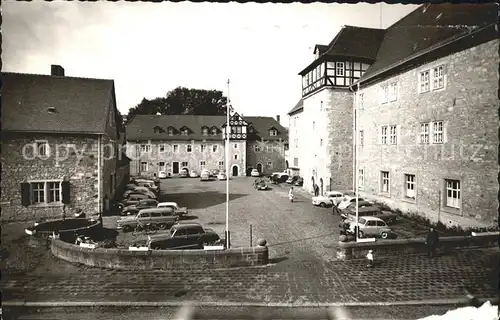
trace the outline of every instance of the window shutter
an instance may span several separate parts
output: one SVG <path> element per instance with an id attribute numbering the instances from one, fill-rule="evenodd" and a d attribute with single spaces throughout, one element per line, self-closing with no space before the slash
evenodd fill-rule
<path id="1" fill-rule="evenodd" d="M 70 202 L 70 185 L 69 181 L 64 181 L 61 183 L 62 193 L 62 202 L 65 204 L 69 204 Z"/>
<path id="2" fill-rule="evenodd" d="M 22 182 L 24 183 L 21 183 L 21 200 L 22 206 L 28 206 L 31 204 L 30 195 L 30 184 L 26 182 Z"/>

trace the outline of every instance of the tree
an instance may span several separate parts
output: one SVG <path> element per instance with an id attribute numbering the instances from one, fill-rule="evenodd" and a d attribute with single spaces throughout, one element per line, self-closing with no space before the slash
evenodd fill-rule
<path id="1" fill-rule="evenodd" d="M 168 92 L 165 97 L 160 97 L 150 100 L 145 98 L 136 106 L 130 109 L 126 117 L 126 123 L 129 123 L 135 115 L 153 115 L 158 113 L 164 115 L 225 115 L 227 99 L 221 91 L 215 90 L 191 89 L 183 87 L 180 87 Z"/>

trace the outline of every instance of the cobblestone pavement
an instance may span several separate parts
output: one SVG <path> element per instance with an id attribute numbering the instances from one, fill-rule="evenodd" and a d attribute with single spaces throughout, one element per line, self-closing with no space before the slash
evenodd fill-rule
<path id="1" fill-rule="evenodd" d="M 142 272 L 89 269 L 76 274 L 66 275 L 62 274 L 17 276 L 2 275 L 3 300 L 44 301 L 211 301 L 225 302 L 288 303 L 378 302 L 388 302 L 418 300 L 458 298 L 464 297 L 464 287 L 470 288 L 471 292 L 479 297 L 486 298 L 497 296 L 499 250 L 495 249 L 479 249 L 459 252 L 430 259 L 420 255 L 398 257 L 388 261 L 381 261 L 372 269 L 366 268 L 365 261 L 330 262 L 306 261 L 299 264 L 286 261 L 272 266 L 242 269 L 224 269 L 200 271 L 156 271 Z"/>

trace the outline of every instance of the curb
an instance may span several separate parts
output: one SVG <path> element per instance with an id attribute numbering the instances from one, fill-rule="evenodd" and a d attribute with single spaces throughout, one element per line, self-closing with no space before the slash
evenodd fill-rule
<path id="1" fill-rule="evenodd" d="M 233 302 L 207 302 L 177 301 L 152 302 L 144 301 L 140 302 L 136 301 L 111 301 L 107 302 L 75 301 L 48 301 L 44 302 L 40 301 L 36 302 L 32 301 L 2 301 L 3 307 L 46 307 L 50 308 L 59 307 L 181 307 L 187 304 L 192 304 L 196 307 L 271 307 L 294 308 L 305 308 L 324 307 L 328 308 L 343 307 L 359 307 L 382 306 L 403 306 L 436 305 L 470 305 L 470 298 L 457 298 L 455 299 L 420 300 L 385 302 L 369 302 L 335 303 L 285 303 Z M 477 299 L 482 303 L 489 301 L 498 306 L 498 297 L 486 299 Z"/>

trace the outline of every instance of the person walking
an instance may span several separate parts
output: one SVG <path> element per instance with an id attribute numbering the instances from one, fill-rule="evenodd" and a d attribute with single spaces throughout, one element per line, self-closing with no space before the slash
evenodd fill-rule
<path id="1" fill-rule="evenodd" d="M 428 251 L 428 257 L 434 257 L 436 254 L 436 250 L 439 243 L 439 235 L 435 229 L 431 227 L 427 235 L 426 243 Z"/>
<path id="2" fill-rule="evenodd" d="M 369 250 L 366 256 L 368 264 L 367 263 L 367 267 L 373 267 L 374 262 L 373 251 L 371 250 Z"/>
<path id="3" fill-rule="evenodd" d="M 315 196 L 319 196 L 319 188 L 317 184 L 315 184 L 314 187 L 314 192 Z"/>
<path id="4" fill-rule="evenodd" d="M 289 194 L 288 194 L 290 202 L 292 202 L 293 204 L 294 198 L 294 194 L 293 187 L 291 187 L 289 191 Z"/>

